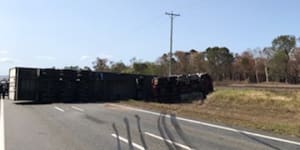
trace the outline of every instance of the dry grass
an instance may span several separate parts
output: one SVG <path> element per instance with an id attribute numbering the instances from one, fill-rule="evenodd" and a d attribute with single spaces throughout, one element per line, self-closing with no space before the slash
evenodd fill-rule
<path id="1" fill-rule="evenodd" d="M 175 113 L 180 116 L 186 117 L 198 120 L 206 120 L 212 122 L 223 123 L 230 126 L 237 126 L 258 129 L 275 133 L 300 137 L 300 90 L 283 90 L 279 91 L 247 89 L 236 89 L 220 88 L 207 97 L 206 104 L 200 105 L 196 102 L 185 104 L 164 104 L 151 102 L 129 101 L 120 102 L 124 104 L 143 108 L 158 111 L 162 111 L 171 113 Z"/>

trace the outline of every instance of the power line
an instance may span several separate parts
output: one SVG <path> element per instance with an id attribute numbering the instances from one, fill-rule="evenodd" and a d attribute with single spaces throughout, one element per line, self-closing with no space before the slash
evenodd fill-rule
<path id="1" fill-rule="evenodd" d="M 170 16 L 171 21 L 170 24 L 171 28 L 170 29 L 170 52 L 169 56 L 170 54 L 169 61 L 169 76 L 173 75 L 172 74 L 172 66 L 171 68 L 172 64 L 172 57 L 173 41 L 173 21 L 174 17 L 180 16 L 180 14 L 176 14 L 172 12 L 174 11 L 170 12 L 167 12 L 164 14 Z"/>

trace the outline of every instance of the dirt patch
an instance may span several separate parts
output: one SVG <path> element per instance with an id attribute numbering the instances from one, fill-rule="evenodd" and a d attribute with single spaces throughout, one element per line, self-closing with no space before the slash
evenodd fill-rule
<path id="1" fill-rule="evenodd" d="M 110 109 L 122 111 L 123 110 L 129 111 L 130 109 L 129 108 L 118 105 L 113 104 L 109 103 L 105 104 L 104 103 L 104 107 Z"/>

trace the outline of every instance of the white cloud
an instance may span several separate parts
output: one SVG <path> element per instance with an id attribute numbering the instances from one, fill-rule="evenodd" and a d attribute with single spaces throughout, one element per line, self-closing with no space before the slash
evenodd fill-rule
<path id="1" fill-rule="evenodd" d="M 81 62 L 82 61 L 88 60 L 92 57 L 85 55 L 84 55 L 80 57 Z"/>
<path id="2" fill-rule="evenodd" d="M 37 56 L 34 58 L 41 60 L 49 60 L 47 61 L 55 60 L 55 57 L 49 56 Z"/>
<path id="3" fill-rule="evenodd" d="M 0 50 L 0 55 L 4 55 L 9 53 L 8 52 L 7 50 Z"/>
<path id="4" fill-rule="evenodd" d="M 9 63 L 9 64 L 17 62 L 16 61 L 16 60 L 12 58 L 6 57 L 2 57 L 4 58 L 0 58 L 0 62 L 3 63 Z"/>
<path id="5" fill-rule="evenodd" d="M 98 57 L 103 58 L 112 59 L 114 57 L 112 55 L 106 54 L 102 54 L 98 55 Z"/>
<path id="6" fill-rule="evenodd" d="M 106 54 L 101 54 L 97 55 L 91 55 L 93 56 L 89 55 L 84 55 L 80 56 L 79 60 L 82 61 L 92 61 L 96 59 L 97 57 L 102 58 L 111 59 L 114 57 L 112 55 Z"/>

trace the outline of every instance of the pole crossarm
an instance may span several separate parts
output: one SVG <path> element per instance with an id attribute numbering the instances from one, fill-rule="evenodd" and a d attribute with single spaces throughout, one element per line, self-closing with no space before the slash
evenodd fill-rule
<path id="1" fill-rule="evenodd" d="M 174 16 L 180 16 L 180 14 L 176 14 L 172 12 L 171 13 L 167 12 L 165 12 L 165 15 Z"/>

